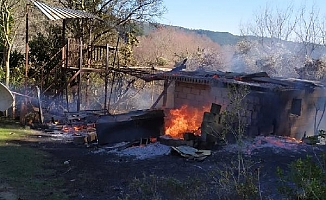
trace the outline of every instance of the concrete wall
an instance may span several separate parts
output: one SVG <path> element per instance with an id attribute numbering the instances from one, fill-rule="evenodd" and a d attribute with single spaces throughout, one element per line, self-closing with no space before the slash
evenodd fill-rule
<path id="1" fill-rule="evenodd" d="M 305 90 L 287 90 L 280 92 L 264 92 L 251 90 L 245 99 L 243 103 L 244 112 L 241 120 L 247 125 L 247 134 L 252 136 L 259 135 L 266 135 L 273 134 L 294 137 L 300 140 L 305 132 L 307 136 L 315 134 L 314 133 L 315 116 L 318 121 L 322 117 L 325 103 L 325 91 L 317 88 L 317 89 L 311 91 Z M 222 85 L 217 85 L 211 86 L 209 85 L 183 82 L 176 81 L 174 91 L 174 108 L 179 108 L 185 104 L 190 106 L 199 108 L 203 106 L 210 106 L 212 102 L 222 106 L 222 111 L 226 109 L 230 102 L 229 95 L 229 89 Z M 326 129 L 326 115 L 321 122 L 319 129 Z"/>
<path id="2" fill-rule="evenodd" d="M 174 99 L 174 108 L 180 108 L 181 106 L 186 104 L 186 105 L 194 107 L 210 106 L 211 102 L 215 101 L 212 99 L 211 92 L 210 93 L 211 88 L 209 85 L 199 84 L 190 83 L 182 82 L 177 82 L 176 80 L 175 84 Z"/>

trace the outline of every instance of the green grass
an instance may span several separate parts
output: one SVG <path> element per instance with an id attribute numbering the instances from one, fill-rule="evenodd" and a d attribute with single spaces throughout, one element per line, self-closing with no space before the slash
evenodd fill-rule
<path id="1" fill-rule="evenodd" d="M 20 199 L 63 199 L 68 199 L 67 195 L 64 192 L 64 179 L 57 174 L 56 168 L 61 166 L 47 153 L 36 148 L 32 148 L 25 145 L 20 145 L 17 141 L 25 139 L 29 134 L 33 134 L 33 130 L 24 129 L 14 122 L 6 121 L 0 121 L 0 177 L 1 181 L 0 184 L 4 182 L 10 186 L 15 194 Z"/>

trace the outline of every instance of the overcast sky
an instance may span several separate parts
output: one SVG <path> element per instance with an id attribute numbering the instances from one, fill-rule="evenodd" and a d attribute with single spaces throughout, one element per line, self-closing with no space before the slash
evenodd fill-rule
<path id="1" fill-rule="evenodd" d="M 240 23 L 245 24 L 258 12 L 268 5 L 271 6 L 276 6 L 280 9 L 287 8 L 291 3 L 294 7 L 298 8 L 305 4 L 310 10 L 314 4 L 317 11 L 318 9 L 322 16 L 326 16 L 326 0 L 164 0 L 164 4 L 167 9 L 167 13 L 158 22 L 169 25 L 181 26 L 186 28 L 197 29 L 201 29 L 214 31 L 227 32 L 238 35 L 240 34 Z"/>

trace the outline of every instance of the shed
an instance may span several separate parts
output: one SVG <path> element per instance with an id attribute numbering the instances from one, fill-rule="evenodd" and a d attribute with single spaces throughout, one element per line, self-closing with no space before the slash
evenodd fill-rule
<path id="1" fill-rule="evenodd" d="M 326 128 L 326 117 L 324 117 L 326 102 L 326 93 L 325 86 L 319 82 L 290 78 L 270 78 L 267 73 L 263 72 L 251 74 L 216 71 L 173 71 L 157 74 L 151 79 L 159 79 L 167 81 L 170 89 L 165 88 L 167 99 L 166 105 L 172 108 L 179 108 L 184 105 L 199 108 L 203 106 L 207 106 L 213 103 L 221 105 L 223 110 L 227 109 L 230 102 L 229 85 L 247 86 L 249 92 L 243 101 L 244 111 L 242 118 L 246 125 L 246 134 L 251 136 L 262 135 L 276 135 L 293 137 L 299 139 L 305 135 L 307 136 L 316 134 L 320 130 Z"/>

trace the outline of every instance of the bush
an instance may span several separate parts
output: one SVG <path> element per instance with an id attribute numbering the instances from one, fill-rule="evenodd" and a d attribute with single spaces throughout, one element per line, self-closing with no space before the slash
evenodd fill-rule
<path id="1" fill-rule="evenodd" d="M 290 171 L 286 172 L 278 167 L 277 171 L 279 178 L 280 185 L 278 189 L 280 193 L 286 196 L 291 199 L 325 199 L 326 195 L 326 175 L 325 171 L 326 163 L 326 154 L 321 155 L 323 156 L 313 158 L 312 156 L 308 156 L 304 159 L 299 159 L 293 162 L 289 166 L 289 170 Z"/>

